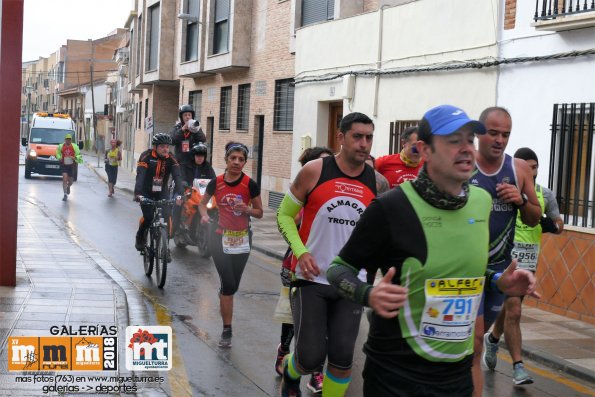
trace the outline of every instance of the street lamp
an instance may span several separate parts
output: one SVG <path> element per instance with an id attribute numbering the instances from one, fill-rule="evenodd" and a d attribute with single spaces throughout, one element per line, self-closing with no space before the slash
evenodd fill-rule
<path id="1" fill-rule="evenodd" d="M 30 127 L 30 114 L 31 98 L 31 94 L 33 90 L 33 86 L 25 86 L 24 88 L 27 96 L 27 134 L 26 138 L 29 139 Z"/>

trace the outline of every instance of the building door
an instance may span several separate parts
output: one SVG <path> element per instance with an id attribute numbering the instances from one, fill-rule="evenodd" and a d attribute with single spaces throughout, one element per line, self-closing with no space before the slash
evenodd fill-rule
<path id="1" fill-rule="evenodd" d="M 206 130 L 206 136 L 207 144 L 209 149 L 208 158 L 209 163 L 213 164 L 212 161 L 213 154 L 214 140 L 213 132 L 214 130 L 214 117 L 207 117 Z"/>
<path id="2" fill-rule="evenodd" d="M 334 153 L 338 153 L 340 150 L 340 145 L 337 139 L 337 135 L 339 128 L 340 122 L 343 116 L 343 106 L 342 102 L 331 102 L 329 105 L 329 115 L 328 138 L 328 146 Z"/>
<path id="3" fill-rule="evenodd" d="M 259 187 L 261 187 L 262 177 L 262 165 L 263 159 L 264 127 L 264 123 L 265 119 L 263 114 L 255 116 L 256 128 L 256 135 L 254 139 L 254 143 L 253 156 L 256 156 L 257 161 L 256 166 L 256 181 Z"/>

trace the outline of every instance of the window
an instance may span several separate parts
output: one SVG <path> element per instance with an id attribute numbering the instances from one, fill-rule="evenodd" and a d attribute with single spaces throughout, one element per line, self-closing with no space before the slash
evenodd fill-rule
<path id="1" fill-rule="evenodd" d="M 57 81 L 60 83 L 64 83 L 64 77 L 65 73 L 64 72 L 64 62 L 60 62 L 58 63 L 57 74 Z"/>
<path id="2" fill-rule="evenodd" d="M 230 130 L 230 116 L 231 102 L 232 86 L 226 87 L 221 88 L 220 107 L 220 111 L 219 130 Z"/>
<path id="3" fill-rule="evenodd" d="M 138 103 L 139 108 L 138 115 L 138 124 L 137 128 L 140 129 L 142 128 L 142 101 Z"/>
<path id="4" fill-rule="evenodd" d="M 137 50 L 136 48 L 137 55 L 136 53 L 137 65 L 136 71 L 137 73 L 137 78 L 140 74 L 141 66 L 141 57 L 142 35 L 142 16 L 139 16 L 138 21 L 137 41 Z"/>
<path id="5" fill-rule="evenodd" d="M 144 117 L 147 118 L 148 116 L 149 101 L 148 97 L 146 100 L 145 98 L 145 108 Z"/>
<path id="6" fill-rule="evenodd" d="M 202 99 L 202 92 L 203 91 L 199 90 L 197 91 L 193 91 L 189 92 L 189 97 L 188 102 L 193 108 L 195 112 L 195 119 L 199 121 L 200 121 L 201 117 Z"/>
<path id="7" fill-rule="evenodd" d="M 302 21 L 301 25 L 304 26 L 318 22 L 334 19 L 334 4 L 335 0 L 302 0 Z"/>
<path id="8" fill-rule="evenodd" d="M 190 20 L 186 20 L 186 35 L 184 61 L 192 61 L 198 59 L 198 46 L 199 24 L 197 19 L 196 21 Z M 186 0 L 184 6 L 184 13 L 188 14 L 193 17 L 199 18 L 200 12 L 199 0 Z"/>
<path id="9" fill-rule="evenodd" d="M 237 124 L 236 128 L 239 130 L 248 130 L 249 124 L 250 93 L 250 84 L 242 84 L 244 85 L 239 85 L 238 90 L 237 116 Z"/>
<path id="10" fill-rule="evenodd" d="M 213 41 L 213 54 L 228 52 L 229 26 L 230 0 L 215 0 L 215 23 Z"/>
<path id="11" fill-rule="evenodd" d="M 564 223 L 576 226 L 595 228 L 595 213 L 594 209 L 595 195 L 595 146 L 594 142 L 595 126 L 595 103 L 574 103 L 572 104 L 555 104 L 552 123 L 551 150 L 549 166 L 549 186 L 553 191 L 560 207 L 560 212 L 564 219 Z M 544 159 L 540 163 L 545 164 Z"/>
<path id="12" fill-rule="evenodd" d="M 404 130 L 410 127 L 418 126 L 419 122 L 418 120 L 398 120 L 390 123 L 389 130 L 389 154 L 395 154 L 400 152 L 402 147 L 401 139 L 401 135 Z"/>
<path id="13" fill-rule="evenodd" d="M 284 80 L 279 80 L 275 82 L 274 122 L 274 130 L 281 131 L 293 131 L 293 119 L 294 97 L 294 90 L 293 79 L 286 79 Z"/>
<path id="14" fill-rule="evenodd" d="M 159 17 L 160 11 L 160 6 L 161 5 L 157 4 L 149 8 L 149 39 L 148 48 L 149 52 L 147 58 L 148 63 L 145 71 L 152 71 L 157 69 L 158 65 L 159 41 L 159 29 L 160 21 Z"/>

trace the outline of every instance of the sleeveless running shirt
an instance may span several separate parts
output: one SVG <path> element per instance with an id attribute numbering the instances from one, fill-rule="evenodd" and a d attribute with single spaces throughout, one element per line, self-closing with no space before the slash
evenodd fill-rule
<path id="1" fill-rule="evenodd" d="M 496 270 L 501 270 L 508 266 L 512 260 L 511 254 L 514 244 L 515 226 L 518 207 L 511 203 L 504 203 L 498 196 L 496 190 L 496 185 L 500 183 L 506 183 L 514 185 L 518 187 L 516 173 L 513 160 L 511 156 L 505 154 L 503 161 L 499 169 L 494 174 L 486 174 L 476 163 L 476 169 L 470 179 L 470 184 L 477 186 L 487 191 L 492 196 L 492 209 L 489 224 L 490 237 L 489 256 L 489 261 L 488 268 Z"/>
<path id="2" fill-rule="evenodd" d="M 231 186 L 224 181 L 224 175 L 219 175 L 216 179 L 216 185 L 214 195 L 216 199 L 219 210 L 219 228 L 222 229 L 237 231 L 248 229 L 249 225 L 249 217 L 244 213 L 232 210 L 237 201 L 242 201 L 248 205 L 251 199 L 249 186 L 250 178 L 246 175 L 243 176 L 241 182 L 235 186 Z"/>
<path id="3" fill-rule="evenodd" d="M 423 264 L 417 258 L 409 257 L 402 263 L 401 284 L 409 289 L 408 298 L 397 319 L 404 339 L 416 354 L 430 361 L 458 362 L 473 352 L 473 337 L 474 325 L 484 286 L 489 234 L 486 224 L 490 215 L 490 199 L 481 189 L 470 186 L 468 203 L 459 210 L 444 210 L 434 207 L 421 198 L 409 181 L 399 185 L 410 202 L 421 224 L 427 245 L 427 258 Z"/>
<path id="4" fill-rule="evenodd" d="M 519 268 L 527 269 L 535 272 L 536 270 L 539 255 L 542 233 L 542 228 L 540 224 L 536 225 L 535 227 L 531 227 L 523 223 L 519 212 L 516 219 L 514 244 L 515 242 L 515 247 L 512 252 L 512 256 L 517 259 Z M 535 191 L 543 214 L 545 210 L 545 202 L 541 185 L 535 184 Z"/>
<path id="5" fill-rule="evenodd" d="M 320 177 L 316 185 L 306 198 L 303 217 L 299 232 L 301 238 L 311 255 L 313 255 L 320 269 L 320 274 L 312 281 L 322 284 L 329 284 L 326 277 L 326 272 L 330 264 L 348 239 L 361 215 L 372 200 L 376 195 L 376 183 L 374 170 L 367 165 L 358 177 L 347 176 L 339 168 L 333 155 L 322 159 L 323 163 Z M 296 266 L 297 262 L 294 257 L 292 266 L 298 279 L 303 279 L 300 268 Z"/>

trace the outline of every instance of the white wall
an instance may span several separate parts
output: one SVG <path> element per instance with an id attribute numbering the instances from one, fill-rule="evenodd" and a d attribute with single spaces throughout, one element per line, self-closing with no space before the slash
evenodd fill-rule
<path id="1" fill-rule="evenodd" d="M 532 148 L 540 160 L 540 172 L 538 178 L 539 183 L 547 185 L 550 150 L 551 126 L 554 104 L 561 103 L 595 102 L 595 56 L 588 56 L 567 59 L 502 66 L 498 86 L 498 104 L 507 108 L 511 113 L 513 121 L 513 128 L 507 151 L 511 155 L 519 148 L 525 146 Z M 595 27 L 561 32 L 537 32 L 532 26 L 535 2 L 518 1 L 516 23 L 514 29 L 504 31 L 502 35 L 501 56 L 505 58 L 546 55 L 571 51 L 595 48 Z"/>
<path id="2" fill-rule="evenodd" d="M 416 2 L 385 9 L 382 24 L 382 70 L 485 58 L 497 56 L 498 0 L 483 1 L 461 0 L 446 2 L 439 0 L 421 0 Z M 380 11 L 353 17 L 305 27 L 298 30 L 296 45 L 296 80 L 292 166 L 292 178 L 300 168 L 296 161 L 300 151 L 300 138 L 307 133 L 312 136 L 312 145 L 327 145 L 328 101 L 342 100 L 342 80 L 299 84 L 299 78 L 322 76 L 329 73 L 370 70 L 375 69 L 378 58 Z M 389 122 L 397 120 L 418 119 L 431 107 L 448 102 L 464 109 L 472 117 L 477 117 L 483 108 L 494 105 L 496 100 L 497 69 L 493 68 L 428 73 L 424 72 L 379 77 L 377 116 L 373 116 L 376 93 L 374 77 L 360 76 L 356 78 L 354 100 L 350 103 L 344 100 L 344 115 L 354 111 L 362 112 L 373 118 L 376 128 L 372 154 L 378 156 L 388 154 L 389 136 Z"/>

